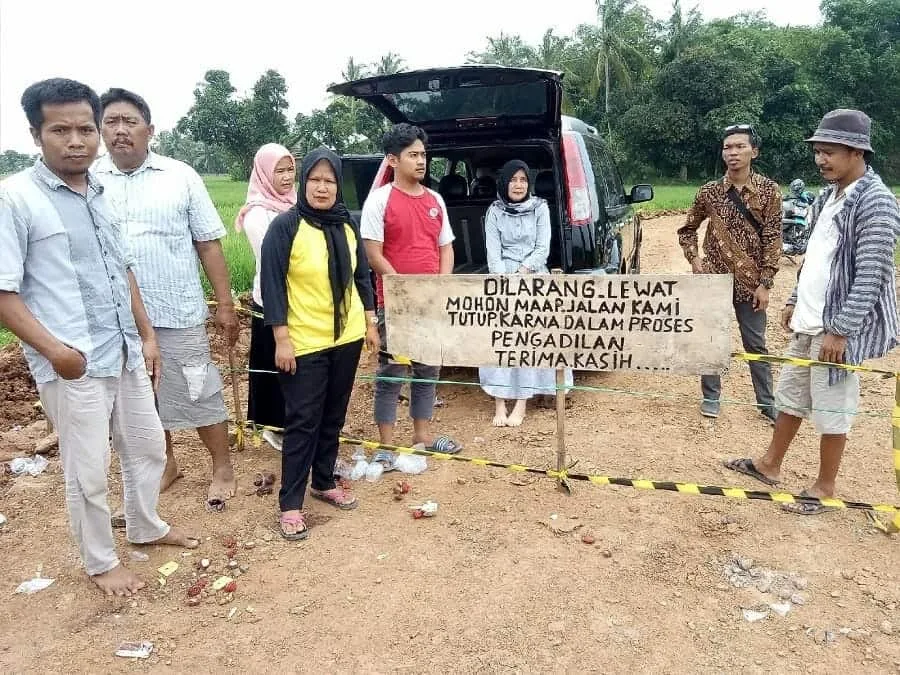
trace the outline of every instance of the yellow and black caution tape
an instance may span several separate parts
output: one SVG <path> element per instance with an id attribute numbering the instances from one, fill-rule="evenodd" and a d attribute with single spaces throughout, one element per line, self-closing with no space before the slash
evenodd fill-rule
<path id="1" fill-rule="evenodd" d="M 796 495 L 785 492 L 773 492 L 740 488 L 705 485 L 696 483 L 627 478 L 573 472 L 565 470 L 542 469 L 525 465 L 500 462 L 493 460 L 449 454 L 358 439 L 341 437 L 340 442 L 346 445 L 357 445 L 372 450 L 382 449 L 398 453 L 422 455 L 437 460 L 447 460 L 473 464 L 477 466 L 497 468 L 518 472 L 536 474 L 559 480 L 568 480 L 588 482 L 597 485 L 616 485 L 643 490 L 658 490 L 675 492 L 683 494 L 717 496 L 739 499 L 768 501 L 782 504 L 803 503 L 835 508 L 872 511 L 877 513 L 900 514 L 900 506 L 852 501 L 833 498 L 819 498 Z"/>
<path id="2" fill-rule="evenodd" d="M 768 354 L 758 354 L 743 352 L 734 352 L 730 355 L 734 358 L 750 362 L 755 361 L 765 362 L 773 364 L 784 364 L 802 367 L 820 366 L 855 372 L 860 372 L 876 374 L 886 377 L 899 377 L 900 373 L 883 369 L 874 368 L 869 366 L 827 362 L 809 359 Z"/>
<path id="3" fill-rule="evenodd" d="M 567 479 L 589 482 L 600 485 L 620 485 L 634 488 L 673 491 L 686 494 L 698 494 L 770 501 L 781 503 L 807 503 L 836 508 L 866 509 L 877 528 L 889 533 L 900 532 L 900 507 L 881 504 L 877 505 L 836 499 L 820 499 L 786 493 L 702 485 L 698 484 L 611 477 L 541 469 L 421 450 L 380 444 L 375 442 L 341 438 L 341 442 L 362 445 L 368 448 L 379 448 L 428 456 L 435 458 L 469 462 L 474 464 L 544 475 L 563 481 Z M 768 354 L 755 354 L 744 352 L 732 352 L 731 357 L 748 362 L 754 361 L 805 367 L 822 367 L 835 368 L 853 372 L 861 372 L 896 378 L 895 406 L 892 417 L 894 469 L 897 487 L 900 492 L 900 372 L 860 365 L 842 364 Z M 379 353 L 397 364 L 411 365 L 411 358 L 382 351 Z M 262 314 L 255 312 L 236 303 L 235 311 L 257 318 L 263 318 Z M 878 512 L 895 514 L 892 522 L 885 524 L 875 516 Z M 242 426 L 237 431 L 239 441 L 243 440 L 244 430 Z M 254 431 L 260 432 L 265 428 L 253 425 Z M 254 434 L 254 443 L 259 444 L 258 434 Z M 207 303 L 212 306 L 218 305 L 214 300 Z"/>
<path id="4" fill-rule="evenodd" d="M 871 511 L 877 513 L 896 514 L 900 519 L 900 506 L 888 504 L 877 504 L 833 498 L 817 498 L 789 493 L 705 485 L 697 483 L 614 477 L 605 475 L 580 473 L 567 470 L 542 469 L 525 465 L 427 450 L 341 436 L 339 442 L 345 445 L 360 446 L 369 450 L 385 450 L 397 453 L 418 455 L 440 460 L 468 463 L 481 467 L 489 467 L 544 476 L 557 480 L 570 480 L 587 482 L 601 486 L 617 485 L 636 489 L 669 491 L 683 494 L 728 497 L 737 499 L 769 501 L 781 504 L 804 503 L 840 509 L 850 509 Z M 284 432 L 282 428 L 259 425 L 248 422 L 258 434 L 265 430 Z"/>

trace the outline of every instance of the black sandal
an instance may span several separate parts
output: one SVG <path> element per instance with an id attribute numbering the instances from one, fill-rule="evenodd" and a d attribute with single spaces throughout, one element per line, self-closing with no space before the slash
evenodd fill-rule
<path id="1" fill-rule="evenodd" d="M 801 501 L 781 505 L 782 510 L 795 515 L 802 515 L 806 516 L 813 515 L 818 515 L 835 510 L 835 507 L 826 506 L 820 503 L 803 502 Z M 802 498 L 814 498 L 805 490 L 798 495 Z"/>
<path id="2" fill-rule="evenodd" d="M 755 466 L 751 458 L 742 458 L 723 462 L 723 466 L 728 469 L 751 477 L 769 486 L 778 486 L 778 481 L 770 478 L 761 473 Z"/>

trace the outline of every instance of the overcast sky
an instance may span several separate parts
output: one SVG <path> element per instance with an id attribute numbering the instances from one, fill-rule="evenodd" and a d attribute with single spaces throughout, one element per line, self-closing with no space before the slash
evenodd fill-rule
<path id="1" fill-rule="evenodd" d="M 329 2 L 241 1 L 230 11 L 222 1 L 156 0 L 134 3 L 99 0 L 83 4 L 60 0 L 0 0 L 0 149 L 35 152 L 19 102 L 22 91 L 34 81 L 58 75 L 84 81 L 100 93 L 110 86 L 128 87 L 147 98 L 158 130 L 171 128 L 192 104 L 194 88 L 208 69 L 227 69 L 238 92 L 246 92 L 266 69 L 275 68 L 287 79 L 290 117 L 326 103 L 326 86 L 337 81 L 349 55 L 365 63 L 391 50 L 401 55 L 409 68 L 462 64 L 468 51 L 482 49 L 487 37 L 503 32 L 517 34 L 536 43 L 548 27 L 569 34 L 577 24 L 596 21 L 594 0 L 557 0 L 539 5 L 541 11 L 527 11 L 525 3 L 502 0 L 453 0 L 449 2 L 398 3 L 363 0 L 333 0 Z M 707 18 L 730 16 L 739 10 L 763 10 L 778 24 L 813 24 L 819 22 L 818 0 L 743 0 L 740 4 L 719 0 L 700 0 L 695 3 Z M 658 19 L 670 14 L 671 0 L 643 0 Z M 683 7 L 692 7 L 692 0 L 683 0 Z"/>

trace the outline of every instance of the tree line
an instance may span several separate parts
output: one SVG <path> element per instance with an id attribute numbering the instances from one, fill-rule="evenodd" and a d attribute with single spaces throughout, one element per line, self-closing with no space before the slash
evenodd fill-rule
<path id="1" fill-rule="evenodd" d="M 502 33 L 467 55 L 466 62 L 553 69 L 563 73 L 563 111 L 599 128 L 623 173 L 633 179 L 677 179 L 694 182 L 716 176 L 722 169 L 718 151 L 721 129 L 732 122 L 754 123 L 764 141 L 758 168 L 784 183 L 798 176 L 815 181 L 815 168 L 802 139 L 809 136 L 824 113 L 838 107 L 857 107 L 872 116 L 876 167 L 888 181 L 900 182 L 900 0 L 821 0 L 822 23 L 815 26 L 776 26 L 758 12 L 705 22 L 697 10 L 674 0 L 668 18 L 656 21 L 639 0 L 596 0 L 597 20 L 563 36 L 549 29 L 538 43 L 531 44 L 518 35 Z M 158 151 L 186 161 L 203 173 L 229 172 L 238 179 L 249 175 L 255 150 L 265 142 L 280 141 L 299 155 L 322 143 L 341 153 L 377 153 L 386 123 L 381 113 L 356 100 L 333 95 L 324 107 L 288 120 L 288 92 L 285 80 L 275 69 L 263 73 L 249 94 L 239 97 L 227 71 L 209 70 L 194 92 L 194 104 L 173 130 L 161 132 L 155 141 Z M 391 51 L 372 64 L 349 58 L 340 75 L 342 81 L 406 70 L 402 56 Z"/>
<path id="2" fill-rule="evenodd" d="M 467 55 L 467 62 L 545 68 L 563 72 L 564 111 L 600 129 L 623 172 L 633 178 L 703 180 L 722 171 L 718 150 L 721 129 L 732 122 L 754 123 L 764 141 L 759 169 L 784 182 L 796 177 L 817 178 L 808 148 L 802 143 L 826 111 L 840 107 L 858 107 L 872 116 L 876 168 L 889 180 L 900 181 L 900 0 L 821 0 L 822 23 L 815 26 L 776 26 L 759 13 L 743 13 L 727 19 L 704 21 L 697 10 L 674 0 L 669 18 L 658 22 L 638 0 L 597 0 L 597 23 L 581 25 L 569 36 L 548 30 L 535 45 L 518 35 L 502 33 Z M 291 124 L 286 118 L 287 92 L 283 79 L 274 71 L 263 74 L 249 98 L 236 100 L 226 72 L 211 70 L 195 93 L 195 104 L 177 128 L 203 143 L 222 148 L 236 174 L 248 173 L 254 147 L 273 138 L 287 143 L 300 154 L 322 142 L 340 153 L 377 153 L 385 122 L 381 114 L 356 100 L 333 96 L 324 108 L 297 115 Z M 361 64 L 350 57 L 341 75 L 342 80 L 399 72 L 406 67 L 401 56 L 390 52 L 375 64 Z"/>

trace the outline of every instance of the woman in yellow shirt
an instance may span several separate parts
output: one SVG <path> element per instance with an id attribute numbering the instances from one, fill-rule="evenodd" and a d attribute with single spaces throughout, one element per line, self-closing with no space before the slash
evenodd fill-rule
<path id="1" fill-rule="evenodd" d="M 323 147 L 307 154 L 301 162 L 297 205 L 273 220 L 263 242 L 260 273 L 266 326 L 272 327 L 276 344 L 275 360 L 285 401 L 285 431 L 282 456 L 282 483 L 279 495 L 281 536 L 290 540 L 306 539 L 308 532 L 302 509 L 307 482 L 312 473 L 310 495 L 341 509 L 356 509 L 357 499 L 336 483 L 333 472 L 338 445 L 364 341 L 372 354 L 380 349 L 370 270 L 358 229 L 341 198 L 341 159 Z"/>

